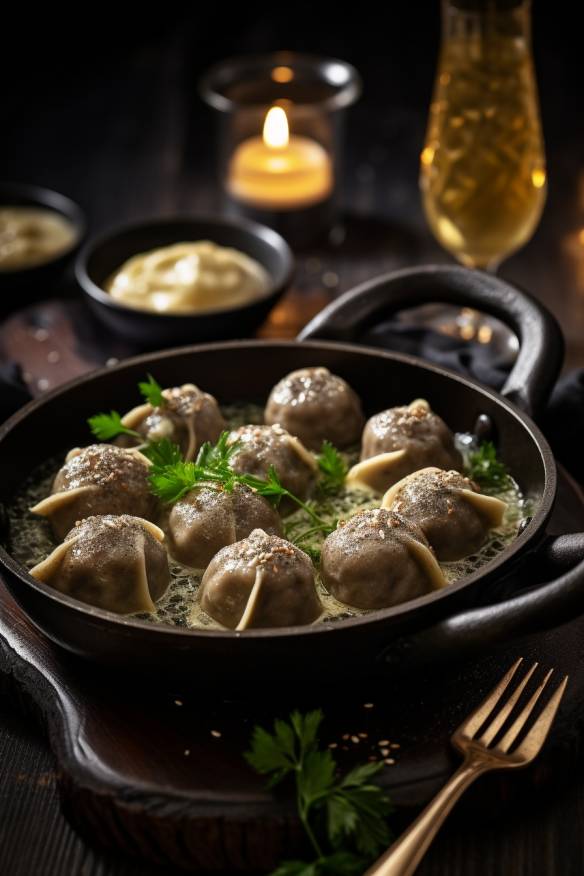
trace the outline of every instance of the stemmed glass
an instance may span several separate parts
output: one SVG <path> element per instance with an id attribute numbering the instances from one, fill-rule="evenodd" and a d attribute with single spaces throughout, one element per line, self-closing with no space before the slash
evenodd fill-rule
<path id="1" fill-rule="evenodd" d="M 425 143 L 420 161 L 420 184 L 425 214 L 434 236 L 462 265 L 495 272 L 501 262 L 530 239 L 539 222 L 546 196 L 545 157 L 531 47 L 531 0 L 443 0 L 441 48 Z M 466 338 L 489 343 L 493 333 L 492 323 L 470 310 L 457 315 L 454 326 L 442 322 L 441 328 Z"/>

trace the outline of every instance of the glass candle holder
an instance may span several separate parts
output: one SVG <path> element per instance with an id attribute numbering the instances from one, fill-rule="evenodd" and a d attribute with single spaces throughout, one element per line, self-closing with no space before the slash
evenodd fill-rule
<path id="1" fill-rule="evenodd" d="M 246 56 L 225 61 L 211 68 L 201 80 L 200 89 L 203 99 L 216 110 L 219 117 L 219 169 L 227 213 L 246 216 L 276 229 L 294 246 L 305 246 L 332 227 L 338 210 L 338 195 L 345 111 L 359 96 L 362 82 L 356 70 L 346 62 L 287 52 L 259 56 Z"/>

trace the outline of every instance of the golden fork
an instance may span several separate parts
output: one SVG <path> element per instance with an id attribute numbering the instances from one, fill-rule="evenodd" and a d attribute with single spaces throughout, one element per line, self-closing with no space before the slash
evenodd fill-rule
<path id="1" fill-rule="evenodd" d="M 548 672 L 518 716 L 496 743 L 492 744 L 510 717 L 538 664 L 534 663 L 504 703 L 504 696 L 523 658 L 519 658 L 487 698 L 461 725 L 453 734 L 452 743 L 465 755 L 462 765 L 402 836 L 366 872 L 363 876 L 409 876 L 413 874 L 445 819 L 458 799 L 476 778 L 490 770 L 521 767 L 528 765 L 540 751 L 553 721 L 567 684 L 568 676 L 564 678 L 519 745 L 510 751 L 526 724 L 553 671 Z"/>

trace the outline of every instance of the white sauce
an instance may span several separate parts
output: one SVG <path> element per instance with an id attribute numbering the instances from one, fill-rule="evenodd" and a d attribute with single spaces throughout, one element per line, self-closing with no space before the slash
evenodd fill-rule
<path id="1" fill-rule="evenodd" d="M 269 287 L 269 276 L 261 264 L 238 250 L 219 246 L 209 241 L 178 243 L 136 255 L 125 262 L 105 283 L 105 289 L 114 299 L 127 306 L 162 313 L 188 313 L 228 308 L 244 304 L 264 295 Z"/>

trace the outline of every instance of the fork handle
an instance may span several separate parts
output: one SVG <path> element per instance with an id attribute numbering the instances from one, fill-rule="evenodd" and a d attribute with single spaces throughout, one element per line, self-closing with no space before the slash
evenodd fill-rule
<path id="1" fill-rule="evenodd" d="M 459 798 L 478 776 L 491 769 L 491 765 L 479 761 L 471 757 L 467 758 L 446 784 L 420 814 L 406 831 L 366 872 L 363 876 L 412 876 L 444 821 Z"/>

